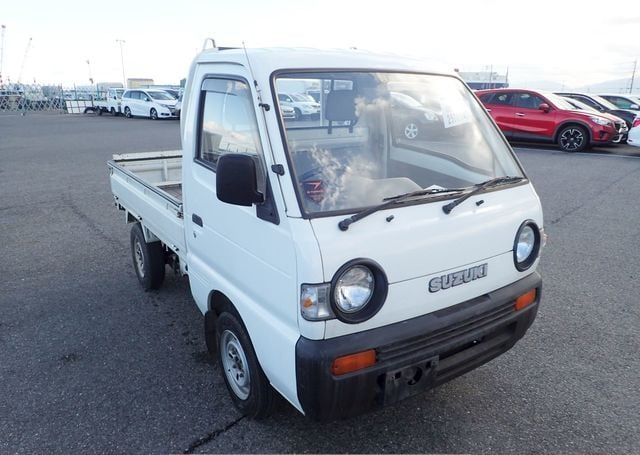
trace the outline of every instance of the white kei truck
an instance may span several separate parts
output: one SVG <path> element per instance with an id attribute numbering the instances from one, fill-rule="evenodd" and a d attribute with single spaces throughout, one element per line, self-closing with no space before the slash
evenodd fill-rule
<path id="1" fill-rule="evenodd" d="M 541 277 L 536 271 L 545 238 L 540 200 L 514 152 L 474 94 L 455 74 L 424 61 L 353 50 L 215 48 L 215 43 L 195 57 L 188 76 L 181 117 L 182 151 L 115 155 L 108 165 L 115 204 L 131 225 L 131 244 L 134 270 L 145 291 L 161 286 L 167 266 L 188 277 L 193 298 L 204 316 L 205 340 L 210 353 L 217 358 L 232 400 L 241 413 L 254 419 L 268 416 L 276 391 L 307 417 L 322 421 L 349 417 L 411 397 L 470 371 L 510 349 L 525 333 L 535 319 L 541 295 Z M 293 86 L 321 90 L 319 119 L 284 121 L 277 94 Z M 395 104 L 398 93 L 411 97 L 418 103 Z M 420 132 L 410 140 L 403 132 L 409 124 Z"/>

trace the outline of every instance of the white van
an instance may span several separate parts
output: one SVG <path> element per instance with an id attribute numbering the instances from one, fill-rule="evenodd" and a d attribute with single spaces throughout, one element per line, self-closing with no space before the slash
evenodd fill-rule
<path id="1" fill-rule="evenodd" d="M 124 92 L 121 99 L 122 111 L 127 118 L 138 116 L 147 117 L 156 120 L 162 118 L 177 118 L 176 106 L 177 100 L 176 98 L 162 90 L 150 89 L 131 89 Z"/>
<path id="2" fill-rule="evenodd" d="M 276 390 L 304 415 L 323 420 L 351 416 L 419 394 L 483 364 L 511 348 L 522 337 L 535 319 L 541 295 L 541 277 L 536 271 L 545 237 L 540 201 L 528 177 L 502 134 L 469 88 L 455 74 L 426 62 L 356 51 L 317 51 L 305 49 L 213 49 L 203 51 L 191 65 L 182 107 L 180 151 L 116 155 L 109 165 L 115 203 L 132 226 L 131 241 L 134 269 L 144 289 L 160 288 L 167 266 L 188 277 L 194 301 L 204 315 L 205 338 L 211 355 L 218 359 L 232 400 L 243 414 L 253 417 L 267 416 Z M 313 124 L 283 121 L 277 89 L 291 80 L 306 81 L 309 86 L 328 87 L 322 117 Z M 397 125 L 392 93 L 404 93 L 436 112 L 429 133 L 408 141 Z"/>

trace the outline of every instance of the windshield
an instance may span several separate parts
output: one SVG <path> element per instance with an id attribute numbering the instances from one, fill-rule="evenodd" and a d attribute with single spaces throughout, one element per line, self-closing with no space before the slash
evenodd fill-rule
<path id="1" fill-rule="evenodd" d="M 566 101 L 577 109 L 592 113 L 599 113 L 601 112 L 592 107 L 578 100 L 571 98 L 566 97 L 568 98 L 564 98 Z"/>
<path id="2" fill-rule="evenodd" d="M 577 108 L 571 102 L 567 101 L 564 97 L 556 95 L 552 93 L 543 93 L 557 108 L 565 110 L 576 110 Z"/>
<path id="3" fill-rule="evenodd" d="M 606 109 L 611 110 L 616 110 L 619 108 L 606 99 L 596 95 L 589 95 L 589 97 L 590 97 L 598 103 L 605 107 Z"/>
<path id="4" fill-rule="evenodd" d="M 458 79 L 446 76 L 381 72 L 281 73 L 275 81 L 278 92 L 285 92 L 304 85 L 306 89 L 326 88 L 319 98 L 320 115 L 296 118 L 283 124 L 287 148 L 302 211 L 308 214 L 320 214 L 334 212 L 352 212 L 381 203 L 387 198 L 424 188 L 466 188 L 495 177 L 523 175 L 510 150 L 471 93 Z M 413 99 L 411 103 L 397 103 L 399 97 Z"/>
<path id="5" fill-rule="evenodd" d="M 173 100 L 176 99 L 172 97 L 172 96 L 165 92 L 157 91 L 149 91 L 148 93 L 151 97 L 152 98 L 156 100 Z"/>

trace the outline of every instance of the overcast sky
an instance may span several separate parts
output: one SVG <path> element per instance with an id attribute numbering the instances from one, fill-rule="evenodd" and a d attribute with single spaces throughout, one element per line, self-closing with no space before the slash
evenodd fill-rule
<path id="1" fill-rule="evenodd" d="M 149 77 L 160 83 L 176 83 L 186 75 L 190 61 L 206 37 L 214 36 L 218 45 L 238 45 L 245 40 L 247 47 L 280 46 L 349 47 L 427 57 L 442 61 L 452 68 L 473 71 L 487 69 L 489 65 L 502 72 L 509 66 L 512 86 L 548 80 L 571 86 L 581 86 L 611 79 L 630 78 L 634 60 L 640 56 L 640 2 L 633 0 L 623 2 L 627 12 L 611 3 L 591 0 L 470 1 L 448 0 L 439 2 L 398 0 L 387 2 L 331 0 L 311 1 L 180 0 L 176 1 L 114 0 L 101 2 L 65 0 L 4 0 L 0 9 L 0 24 L 6 25 L 2 79 L 18 80 L 29 36 L 32 43 L 22 74 L 22 82 L 88 84 L 89 68 L 95 81 L 122 81 L 122 70 L 117 39 L 124 39 L 124 64 L 126 77 Z"/>

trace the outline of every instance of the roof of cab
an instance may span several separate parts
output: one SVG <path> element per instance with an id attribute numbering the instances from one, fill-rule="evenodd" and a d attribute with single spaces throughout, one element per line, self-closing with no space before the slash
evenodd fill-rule
<path id="1" fill-rule="evenodd" d="M 432 61 L 392 54 L 375 53 L 356 49 L 327 49 L 305 48 L 247 48 L 245 53 L 245 49 L 239 48 L 210 48 L 202 51 L 196 59 L 198 63 L 214 63 L 225 62 L 245 65 L 248 57 L 253 71 L 271 74 L 274 71 L 286 69 L 361 69 L 411 71 L 453 75 L 455 73 L 443 65 Z"/>

